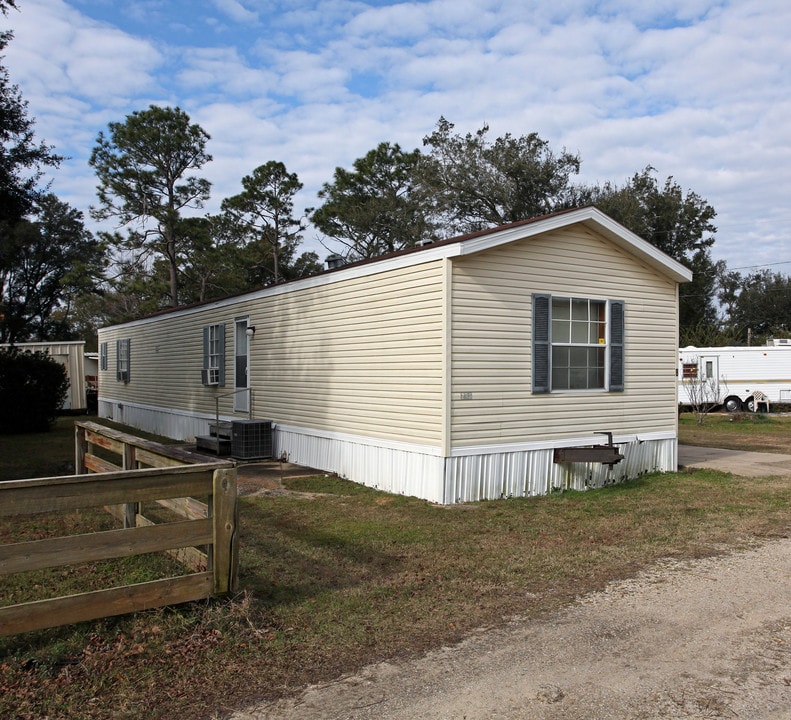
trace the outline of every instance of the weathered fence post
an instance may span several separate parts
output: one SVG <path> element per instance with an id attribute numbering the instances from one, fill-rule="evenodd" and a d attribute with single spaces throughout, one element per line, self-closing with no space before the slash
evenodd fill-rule
<path id="1" fill-rule="evenodd" d="M 213 493 L 211 507 L 213 523 L 213 543 L 210 562 L 210 567 L 213 574 L 214 594 L 225 594 L 236 589 L 237 583 L 238 554 L 237 547 L 237 481 L 235 468 L 215 470 L 213 476 Z"/>
<path id="2" fill-rule="evenodd" d="M 87 450 L 86 432 L 85 428 L 75 423 L 75 475 L 85 474 L 87 470 L 85 466 L 85 457 Z"/>
<path id="3" fill-rule="evenodd" d="M 123 509 L 123 518 L 124 528 L 132 528 L 137 526 L 137 515 L 139 511 L 139 503 L 132 502 L 124 504 Z M 123 448 L 123 455 L 122 464 L 123 470 L 131 470 L 136 468 L 135 447 L 125 442 Z"/>

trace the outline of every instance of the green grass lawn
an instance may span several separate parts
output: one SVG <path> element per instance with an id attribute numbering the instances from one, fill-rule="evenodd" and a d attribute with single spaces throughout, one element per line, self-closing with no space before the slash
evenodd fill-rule
<path id="1" fill-rule="evenodd" d="M 703 426 L 696 425 L 693 413 L 682 413 L 679 419 L 679 441 L 684 444 L 787 454 L 791 454 L 791 416 L 744 412 L 746 413 L 716 413 L 707 415 Z"/>
<path id="2" fill-rule="evenodd" d="M 791 532 L 791 487 L 786 479 L 743 479 L 714 471 L 656 474 L 607 489 L 444 507 L 407 497 L 387 495 L 330 476 L 287 481 L 291 494 L 240 497 L 240 591 L 233 597 L 0 639 L 0 717 L 97 718 L 138 718 L 143 706 L 148 718 L 213 718 L 252 701 L 273 698 L 357 669 L 370 661 L 411 656 L 460 639 L 476 628 L 495 625 L 515 615 L 541 615 L 666 556 L 695 558 Z M 0 576 L 0 598 L 14 587 Z"/>
<path id="3" fill-rule="evenodd" d="M 51 432 L 16 435 L 0 435 L 0 481 L 39 477 L 48 477 L 74 473 L 74 417 L 59 417 Z"/>

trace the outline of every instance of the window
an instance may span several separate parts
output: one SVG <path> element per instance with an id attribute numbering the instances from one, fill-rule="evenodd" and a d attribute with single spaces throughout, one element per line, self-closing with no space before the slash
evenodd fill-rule
<path id="1" fill-rule="evenodd" d="M 682 379 L 697 379 L 698 375 L 698 367 L 697 363 L 682 363 Z"/>
<path id="2" fill-rule="evenodd" d="M 623 391 L 623 317 L 624 303 L 620 301 L 533 295 L 533 393 L 576 390 L 598 390 Z"/>
<path id="3" fill-rule="evenodd" d="M 605 389 L 606 311 L 606 302 L 572 298 L 552 298 L 551 307 L 551 336 L 552 348 L 551 357 L 552 379 L 551 386 L 553 390 Z"/>
<path id="4" fill-rule="evenodd" d="M 202 384 L 209 385 L 225 386 L 225 324 L 215 324 L 203 328 L 203 355 Z"/>
<path id="5" fill-rule="evenodd" d="M 126 383 L 130 381 L 130 339 L 120 339 L 116 341 L 116 354 L 117 380 Z"/>
<path id="6" fill-rule="evenodd" d="M 108 370 L 107 353 L 107 342 L 100 343 L 100 370 Z"/>

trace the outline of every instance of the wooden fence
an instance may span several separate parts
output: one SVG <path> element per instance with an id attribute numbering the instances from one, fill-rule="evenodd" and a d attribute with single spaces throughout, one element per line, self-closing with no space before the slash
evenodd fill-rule
<path id="1" fill-rule="evenodd" d="M 9 574 L 164 551 L 170 552 L 194 571 L 189 574 L 0 608 L 0 635 L 7 635 L 206 598 L 235 590 L 237 579 L 237 541 L 236 468 L 231 461 L 215 461 L 175 448 L 145 440 L 90 422 L 76 422 L 76 476 L 0 482 L 0 517 L 104 507 L 123 521 L 124 528 L 73 536 L 57 537 L 0 546 L 0 573 Z M 140 514 L 141 504 L 154 501 L 178 516 L 176 521 L 156 522 Z M 117 464 L 107 457 L 118 455 Z"/>

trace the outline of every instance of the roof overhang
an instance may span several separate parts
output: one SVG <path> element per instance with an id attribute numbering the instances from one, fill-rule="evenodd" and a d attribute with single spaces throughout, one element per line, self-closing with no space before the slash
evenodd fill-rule
<path id="1" fill-rule="evenodd" d="M 442 259 L 462 256 L 480 252 L 516 241 L 524 240 L 580 223 L 676 282 L 689 282 L 692 278 L 691 271 L 596 208 L 590 206 L 517 222 L 507 225 L 396 252 L 385 256 L 365 260 L 308 277 L 230 297 L 207 302 L 190 307 L 163 311 L 155 315 L 110 327 L 128 326 L 152 322 L 162 316 L 185 315 L 256 299 L 289 293 L 421 264 Z"/>

